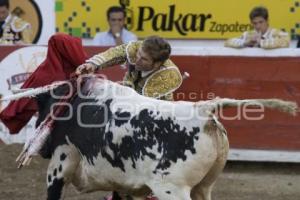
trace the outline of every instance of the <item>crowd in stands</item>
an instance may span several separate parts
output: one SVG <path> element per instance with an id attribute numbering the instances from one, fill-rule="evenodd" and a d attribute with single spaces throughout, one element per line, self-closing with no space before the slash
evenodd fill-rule
<path id="1" fill-rule="evenodd" d="M 256 7 L 252 9 L 249 15 L 250 21 L 254 29 L 250 31 L 244 32 L 241 37 L 235 38 L 230 39 L 225 42 L 226 47 L 238 48 L 251 47 L 257 47 L 265 49 L 284 48 L 289 47 L 290 43 L 290 37 L 288 33 L 271 27 L 269 25 L 269 15 L 268 10 L 264 7 Z"/>

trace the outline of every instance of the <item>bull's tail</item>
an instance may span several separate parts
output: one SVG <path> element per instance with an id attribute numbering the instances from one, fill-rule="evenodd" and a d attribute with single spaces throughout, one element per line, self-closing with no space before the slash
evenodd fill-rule
<path id="1" fill-rule="evenodd" d="M 225 98 L 217 98 L 210 101 L 207 101 L 203 104 L 209 105 L 212 109 L 221 108 L 225 108 L 243 106 L 245 105 L 250 106 L 262 106 L 267 108 L 276 110 L 290 114 L 295 116 L 296 115 L 298 110 L 298 106 L 296 102 L 280 100 L 281 99 L 250 99 L 240 100 Z"/>
<path id="2" fill-rule="evenodd" d="M 0 98 L 0 102 L 2 101 L 6 101 L 17 100 L 23 98 L 29 98 L 34 97 L 40 94 L 49 92 L 49 91 L 54 89 L 60 86 L 60 85 L 67 84 L 71 84 L 67 81 L 58 81 L 60 82 L 55 82 L 51 84 L 44 86 L 36 88 L 34 88 L 22 89 L 15 94 L 10 95 Z"/>

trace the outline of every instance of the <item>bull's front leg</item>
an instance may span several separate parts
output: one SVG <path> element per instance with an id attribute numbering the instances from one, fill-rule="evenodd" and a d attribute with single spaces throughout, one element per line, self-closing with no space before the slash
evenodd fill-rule
<path id="1" fill-rule="evenodd" d="M 79 163 L 79 156 L 77 151 L 73 148 L 68 145 L 63 145 L 57 147 L 52 157 L 48 167 L 47 174 L 47 200 L 62 200 L 64 195 L 63 194 L 66 187 L 71 181 L 74 174 Z"/>

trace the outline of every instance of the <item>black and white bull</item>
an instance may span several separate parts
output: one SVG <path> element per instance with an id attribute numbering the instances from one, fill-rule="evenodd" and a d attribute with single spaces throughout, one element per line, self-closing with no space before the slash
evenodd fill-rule
<path id="1" fill-rule="evenodd" d="M 218 176 L 222 171 L 226 161 L 229 148 L 226 132 L 222 125 L 213 115 L 214 110 L 226 107 L 234 107 L 246 104 L 251 105 L 260 105 L 279 110 L 294 113 L 297 106 L 293 103 L 274 99 L 266 100 L 245 100 L 219 99 L 194 103 L 190 102 L 171 102 L 158 100 L 139 95 L 132 89 L 107 80 L 92 78 L 85 85 L 79 95 L 71 101 L 71 108 L 66 111 L 62 119 L 56 119 L 51 135 L 40 152 L 43 157 L 51 158 L 47 172 L 48 200 L 58 200 L 63 198 L 63 191 L 69 183 L 73 184 L 77 190 L 83 193 L 100 190 L 105 191 L 115 191 L 126 194 L 130 194 L 134 200 L 143 200 L 151 191 L 161 200 L 210 200 L 212 188 Z M 38 122 L 40 123 L 59 100 L 47 94 L 38 95 L 39 109 L 39 117 Z M 53 92 L 57 95 L 66 94 L 67 86 L 61 86 Z"/>

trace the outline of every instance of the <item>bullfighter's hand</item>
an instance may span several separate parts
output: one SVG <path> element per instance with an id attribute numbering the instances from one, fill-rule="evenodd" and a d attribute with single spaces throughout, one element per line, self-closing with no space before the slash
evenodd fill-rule
<path id="1" fill-rule="evenodd" d="M 85 63 L 77 67 L 76 72 L 75 71 L 76 75 L 84 74 L 93 73 L 94 73 L 96 69 L 97 68 L 95 64 L 91 63 Z"/>

